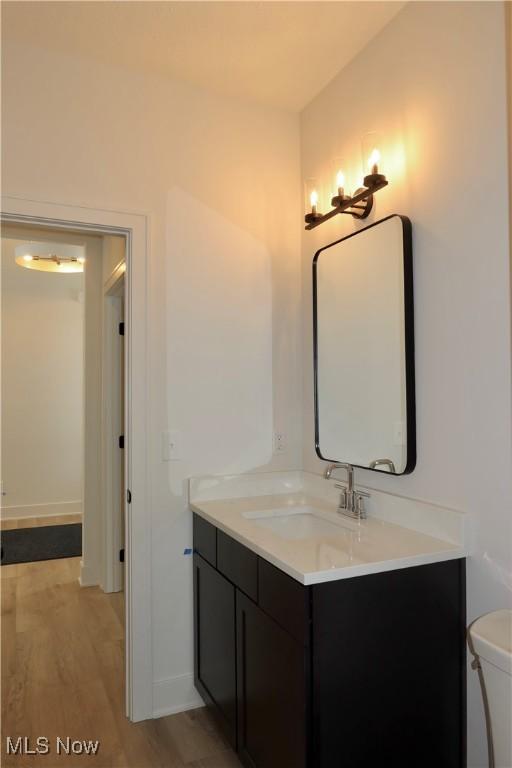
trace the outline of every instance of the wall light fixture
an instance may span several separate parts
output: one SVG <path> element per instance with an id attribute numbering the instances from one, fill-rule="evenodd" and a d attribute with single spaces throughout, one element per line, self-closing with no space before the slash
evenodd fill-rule
<path id="1" fill-rule="evenodd" d="M 362 140 L 363 160 L 363 166 L 367 171 L 363 181 L 364 186 L 356 189 L 352 196 L 345 195 L 345 182 L 344 163 L 339 157 L 334 160 L 332 173 L 334 193 L 331 199 L 332 209 L 323 215 L 318 210 L 319 195 L 316 179 L 307 179 L 306 184 L 306 207 L 308 211 L 305 216 L 306 230 L 310 230 L 338 214 L 351 214 L 354 218 L 365 219 L 373 208 L 373 195 L 379 190 L 388 185 L 386 177 L 380 172 L 381 154 L 380 148 L 381 144 L 380 137 L 375 131 L 364 135 Z"/>

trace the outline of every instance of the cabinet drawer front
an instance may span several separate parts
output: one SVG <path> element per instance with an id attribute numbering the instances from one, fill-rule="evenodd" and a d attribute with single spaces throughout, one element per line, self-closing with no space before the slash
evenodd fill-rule
<path id="1" fill-rule="evenodd" d="M 243 592 L 257 602 L 257 592 L 258 586 L 257 582 L 258 560 L 257 555 L 219 530 L 217 532 L 217 568 L 222 573 Z"/>
<path id="2" fill-rule="evenodd" d="M 310 588 L 301 584 L 260 557 L 258 569 L 258 604 L 267 613 L 283 628 L 301 643 L 309 644 L 310 626 Z"/>
<path id="3" fill-rule="evenodd" d="M 193 542 L 195 551 L 199 554 L 214 567 L 216 566 L 216 549 L 217 531 L 216 527 L 212 525 L 196 514 L 193 515 Z"/>

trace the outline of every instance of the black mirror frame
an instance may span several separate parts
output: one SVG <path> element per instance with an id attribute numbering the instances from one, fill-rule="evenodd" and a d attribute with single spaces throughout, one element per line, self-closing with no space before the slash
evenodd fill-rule
<path id="1" fill-rule="evenodd" d="M 318 349 L 317 326 L 317 262 L 322 251 L 358 235 L 367 230 L 393 218 L 398 218 L 402 221 L 403 243 L 404 305 L 406 402 L 407 434 L 406 457 L 406 465 L 404 471 L 394 473 L 355 464 L 352 466 L 387 475 L 399 476 L 411 473 L 416 465 L 416 419 L 415 396 L 415 376 L 414 317 L 413 272 L 412 239 L 412 226 L 408 217 L 397 214 L 392 214 L 368 226 L 358 230 L 323 247 L 316 252 L 313 261 L 313 340 L 314 362 L 314 397 L 315 419 L 315 448 L 317 456 L 323 461 L 334 462 L 346 461 L 340 458 L 330 458 L 323 456 L 320 450 L 319 439 L 318 390 Z"/>

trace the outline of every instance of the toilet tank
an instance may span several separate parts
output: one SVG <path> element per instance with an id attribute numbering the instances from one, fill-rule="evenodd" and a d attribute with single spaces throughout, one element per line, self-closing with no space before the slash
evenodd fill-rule
<path id="1" fill-rule="evenodd" d="M 469 647 L 481 666 L 484 687 L 483 696 L 487 699 L 488 717 L 488 731 L 491 742 L 495 768 L 511 768 L 512 764 L 512 610 L 499 610 L 480 617 L 469 627 Z"/>

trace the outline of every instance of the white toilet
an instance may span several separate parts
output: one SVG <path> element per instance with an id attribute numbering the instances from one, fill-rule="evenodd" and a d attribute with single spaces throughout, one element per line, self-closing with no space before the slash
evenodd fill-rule
<path id="1" fill-rule="evenodd" d="M 495 761 L 490 764 L 497 768 L 512 768 L 512 610 L 500 610 L 485 615 L 473 622 L 469 628 L 468 644 L 475 658 L 472 667 L 479 670 L 486 713 L 489 744 L 489 752 Z"/>

